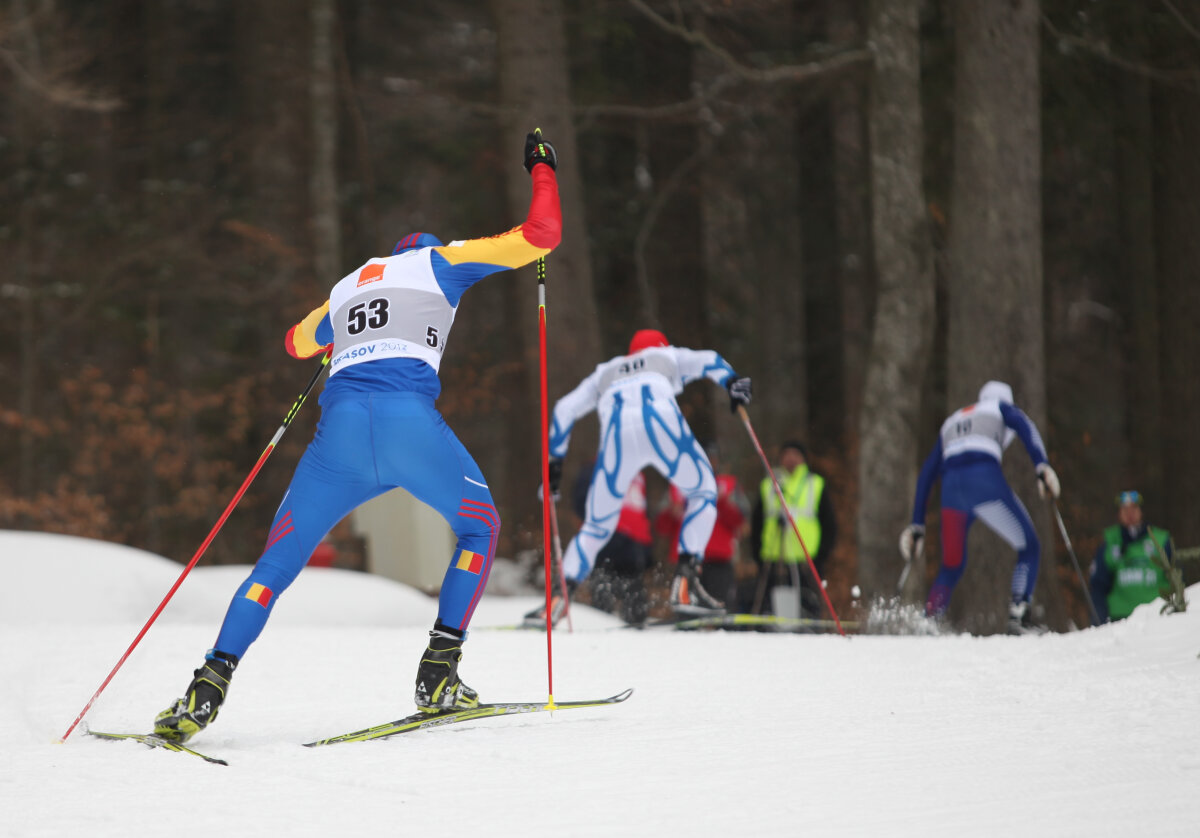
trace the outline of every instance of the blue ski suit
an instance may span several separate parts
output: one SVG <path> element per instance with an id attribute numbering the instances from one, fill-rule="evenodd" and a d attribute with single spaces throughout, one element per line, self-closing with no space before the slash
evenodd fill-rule
<path id="1" fill-rule="evenodd" d="M 942 564 L 926 600 L 926 615 L 938 616 L 946 612 L 951 595 L 967 566 L 967 533 L 977 517 L 1018 552 L 1012 580 L 1011 593 L 1013 602 L 1029 602 L 1036 582 L 1041 546 L 1028 512 L 1008 484 L 1001 469 L 1001 459 L 1007 446 L 1019 436 L 1036 467 L 1048 461 L 1044 446 L 1035 424 L 1011 402 L 1011 389 L 997 398 L 985 387 L 978 402 L 960 409 L 944 421 L 937 440 L 920 471 L 912 516 L 913 525 L 924 525 L 926 502 L 939 472 L 941 477 L 941 524 Z"/>
<path id="2" fill-rule="evenodd" d="M 260 634 L 277 600 L 304 567 L 314 548 L 333 526 L 358 505 L 399 486 L 440 512 L 458 538 L 440 591 L 438 624 L 464 633 L 487 583 L 501 524 L 483 473 L 434 406 L 441 389 L 437 371 L 462 293 L 485 276 L 530 263 L 557 247 L 562 232 L 556 173 L 546 164 L 532 168 L 533 198 L 524 223 L 500 235 L 443 244 L 425 233 L 402 238 L 392 256 L 370 260 L 335 284 L 328 300 L 287 333 L 286 348 L 297 358 L 331 352 L 330 377 L 320 399 L 322 414 L 315 436 L 302 457 L 275 516 L 264 551 L 233 598 L 210 657 L 218 652 L 240 658 Z"/>

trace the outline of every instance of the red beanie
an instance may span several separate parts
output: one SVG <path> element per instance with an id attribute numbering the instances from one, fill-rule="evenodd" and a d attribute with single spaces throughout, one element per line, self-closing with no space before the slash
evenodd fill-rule
<path id="1" fill-rule="evenodd" d="M 630 342 L 629 349 L 627 354 L 632 355 L 646 348 L 671 345 L 666 337 L 661 331 L 647 329 L 637 331 L 633 336 Z"/>

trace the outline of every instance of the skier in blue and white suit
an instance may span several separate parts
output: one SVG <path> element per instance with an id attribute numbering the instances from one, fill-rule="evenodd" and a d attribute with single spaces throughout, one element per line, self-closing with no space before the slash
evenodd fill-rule
<path id="1" fill-rule="evenodd" d="M 613 535 L 619 518 L 623 498 L 636 474 L 651 465 L 686 496 L 686 505 L 679 541 L 679 561 L 671 597 L 673 606 L 682 613 L 710 613 L 724 608 L 699 585 L 697 571 L 716 518 L 716 483 L 711 465 L 674 400 L 688 382 L 706 378 L 728 389 L 733 407 L 750 404 L 751 379 L 737 376 L 732 367 L 715 351 L 673 347 L 659 330 L 641 330 L 632 337 L 628 353 L 601 364 L 575 388 L 555 404 L 549 442 L 551 462 L 551 490 L 556 494 L 574 423 L 595 409 L 601 426 L 601 442 L 586 503 L 586 520 L 563 554 L 563 574 L 571 591 L 592 571 L 596 556 Z M 545 625 L 544 606 L 526 616 L 527 623 Z M 552 604 L 554 623 L 564 614 L 567 603 L 558 597 Z"/>
<path id="2" fill-rule="evenodd" d="M 1019 436 L 1035 466 L 1039 495 L 1058 497 L 1060 490 L 1058 477 L 1047 461 L 1045 448 L 1036 426 L 1013 402 L 1012 388 L 1003 382 L 989 381 L 981 388 L 977 402 L 955 411 L 942 425 L 937 441 L 926 459 L 918 479 L 911 524 L 901 533 L 900 552 L 907 562 L 922 552 L 926 503 L 936 477 L 940 474 L 942 480 L 941 503 L 942 564 L 926 601 L 926 615 L 936 617 L 946 613 L 951 595 L 966 566 L 968 530 L 976 518 L 981 520 L 1019 553 L 1012 578 L 1009 631 L 1019 632 L 1029 624 L 1028 606 L 1036 581 L 1041 547 L 1028 512 L 1009 486 L 1001 469 L 1002 452 Z"/>
<path id="3" fill-rule="evenodd" d="M 303 455 L 277 511 L 263 551 L 250 574 L 234 594 L 215 643 L 183 695 L 155 718 L 156 735 L 184 742 L 216 719 L 236 667 L 264 628 L 279 598 L 304 568 L 315 546 L 338 521 L 364 502 L 400 487 L 441 514 L 457 538 L 439 594 L 438 615 L 417 671 L 414 700 L 420 710 L 431 713 L 478 706 L 478 693 L 463 683 L 457 671 L 470 620 L 487 583 L 501 523 L 483 473 L 435 407 L 442 387 L 437 373 L 462 296 L 478 282 L 497 273 L 526 265 L 551 252 L 561 241 L 562 220 L 556 175 L 557 154 L 537 130 L 526 137 L 523 163 L 531 178 L 532 192 L 528 214 L 522 224 L 497 235 L 443 243 L 431 234 L 413 233 L 402 238 L 389 256 L 374 257 L 338 281 L 325 301 L 288 332 L 284 342 L 288 353 L 301 359 L 329 353 L 330 377 L 321 397 L 322 414 L 315 436 Z"/>

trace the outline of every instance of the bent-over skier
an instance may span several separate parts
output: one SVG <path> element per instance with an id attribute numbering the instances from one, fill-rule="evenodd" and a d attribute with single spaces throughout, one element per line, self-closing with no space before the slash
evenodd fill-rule
<path id="1" fill-rule="evenodd" d="M 717 488 L 711 464 L 674 400 L 688 382 L 706 378 L 728 389 L 732 409 L 751 403 L 751 379 L 737 375 L 731 365 L 715 351 L 673 347 L 661 331 L 641 330 L 633 335 L 627 353 L 602 363 L 573 390 L 555 403 L 550 434 L 550 488 L 556 495 L 574 422 L 596 409 L 599 417 L 601 440 L 586 503 L 586 520 L 563 554 L 563 572 L 569 596 L 591 571 L 597 555 L 612 536 L 619 518 L 623 498 L 634 476 L 649 464 L 683 493 L 687 502 L 678 539 L 679 560 L 671 591 L 671 604 L 679 613 L 710 613 L 723 611 L 723 604 L 707 593 L 699 582 L 698 570 L 716 518 Z M 568 604 L 561 595 L 551 598 L 551 624 L 557 624 Z M 545 626 L 545 605 L 525 615 L 526 626 Z"/>
<path id="2" fill-rule="evenodd" d="M 1041 547 L 1028 512 L 1009 486 L 1000 467 L 1003 451 L 1019 436 L 1034 464 L 1040 496 L 1060 496 L 1059 478 L 1048 462 L 1044 446 L 1035 424 L 1014 404 L 1011 386 L 1000 381 L 988 381 L 980 390 L 977 402 L 955 411 L 942 424 L 937 441 L 925 461 L 918 478 L 911 524 L 901 532 L 900 551 L 906 562 L 922 552 L 926 503 L 936 477 L 941 476 L 941 524 L 942 556 L 941 567 L 928 596 L 925 608 L 926 616 L 941 617 L 947 609 L 954 588 L 962 576 L 967 560 L 967 533 L 977 517 L 1018 552 L 1012 579 L 1008 632 L 1022 633 L 1030 628 L 1029 604 L 1036 581 Z"/>
<path id="3" fill-rule="evenodd" d="M 524 223 L 498 236 L 443 243 L 430 234 L 413 233 L 399 240 L 391 256 L 371 259 L 335 284 L 328 300 L 287 333 L 286 348 L 299 359 L 331 352 L 329 379 L 320 398 L 322 413 L 316 434 L 303 455 L 272 524 L 264 552 L 234 596 L 215 643 L 183 695 L 155 719 L 155 734 L 177 741 L 187 741 L 216 718 L 240 659 L 259 635 L 279 597 L 294 580 L 323 536 L 355 507 L 398 486 L 439 511 L 458 537 L 440 592 L 438 615 L 416 674 L 415 703 L 430 713 L 478 705 L 478 693 L 463 683 L 457 672 L 468 625 L 486 585 L 501 523 L 482 472 L 434 406 L 441 389 L 438 369 L 461 296 L 476 282 L 493 273 L 523 266 L 550 252 L 560 243 L 561 221 L 554 148 L 536 132 L 527 136 L 523 161 L 532 178 L 532 200 Z"/>

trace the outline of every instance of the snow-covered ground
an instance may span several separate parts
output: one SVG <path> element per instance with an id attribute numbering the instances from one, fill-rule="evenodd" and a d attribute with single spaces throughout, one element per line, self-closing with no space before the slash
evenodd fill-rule
<path id="1" fill-rule="evenodd" d="M 961 636 L 821 636 L 621 630 L 607 614 L 576 608 L 574 632 L 553 634 L 555 698 L 601 697 L 634 686 L 632 699 L 620 706 L 483 721 L 376 742 L 307 749 L 298 743 L 408 714 L 416 664 L 437 605 L 419 593 L 386 580 L 335 570 L 308 569 L 282 598 L 264 634 L 243 661 L 220 719 L 191 744 L 230 761 L 227 768 L 128 742 L 102 741 L 76 733 L 55 745 L 180 573 L 180 565 L 140 551 L 60 536 L 0 532 L 0 836 L 360 836 L 395 835 L 532 836 L 1200 836 L 1200 590 L 1189 591 L 1195 611 L 1165 618 L 1146 606 L 1122 624 L 1065 635 L 977 638 Z M 243 568 L 199 568 L 84 719 L 97 730 L 140 730 L 183 689 L 213 638 Z M 544 699 L 547 691 L 545 635 L 487 628 L 513 623 L 534 599 L 491 597 L 477 610 L 462 672 L 485 700 Z"/>

